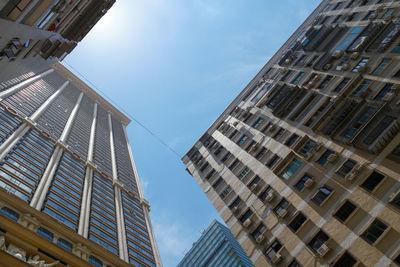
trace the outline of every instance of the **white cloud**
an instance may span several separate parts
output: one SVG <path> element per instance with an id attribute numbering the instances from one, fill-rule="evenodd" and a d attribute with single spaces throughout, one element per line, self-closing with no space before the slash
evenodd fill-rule
<path id="1" fill-rule="evenodd" d="M 184 256 L 187 251 L 192 247 L 192 243 L 198 239 L 201 233 L 194 231 L 193 227 L 182 222 L 168 214 L 164 213 L 155 215 L 152 219 L 153 226 L 158 246 L 161 253 L 163 263 L 165 267 L 172 266 L 176 266 L 179 262 Z"/>

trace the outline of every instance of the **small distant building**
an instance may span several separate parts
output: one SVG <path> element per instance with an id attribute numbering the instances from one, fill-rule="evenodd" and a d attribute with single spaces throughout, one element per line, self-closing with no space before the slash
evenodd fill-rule
<path id="1" fill-rule="evenodd" d="M 202 234 L 198 241 L 193 244 L 193 246 L 178 265 L 178 267 L 195 266 L 207 267 L 208 266 L 227 266 L 234 267 L 238 266 L 242 267 L 253 267 L 254 265 L 233 235 L 229 229 L 217 221 L 215 220 Z"/>

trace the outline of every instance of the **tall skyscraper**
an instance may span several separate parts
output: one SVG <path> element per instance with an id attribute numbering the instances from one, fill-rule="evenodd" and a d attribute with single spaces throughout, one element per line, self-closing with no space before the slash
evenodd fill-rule
<path id="1" fill-rule="evenodd" d="M 115 0 L 53 0 L 49 1 L 27 0 L 2 0 L 0 3 L 0 80 L 3 81 L 31 72 L 36 72 L 41 71 L 55 62 L 64 59 L 65 56 L 71 52 L 82 39 L 115 2 Z"/>
<path id="2" fill-rule="evenodd" d="M 209 266 L 218 266 L 241 267 L 252 267 L 254 266 L 243 249 L 227 227 L 215 220 L 202 234 L 198 241 L 194 242 L 192 248 L 187 252 L 185 256 L 178 265 L 178 267 Z"/>
<path id="3" fill-rule="evenodd" d="M 324 0 L 244 89 L 184 157 L 183 161 L 256 266 L 374 266 L 378 267 L 400 265 L 400 136 L 399 132 L 400 44 L 400 1 L 369 0 L 333 1 Z"/>
<path id="4" fill-rule="evenodd" d="M 3 86 L 0 91 L 0 215 L 0 262 L 7 266 L 27 266 L 18 261 L 20 265 L 15 265 L 16 258 L 28 263 L 44 261 L 48 263 L 59 261 L 58 266 L 86 266 L 90 264 L 97 266 L 161 266 L 160 259 L 149 216 L 149 204 L 144 198 L 126 131 L 129 119 L 68 70 L 57 62 L 53 67 L 45 71 Z"/>

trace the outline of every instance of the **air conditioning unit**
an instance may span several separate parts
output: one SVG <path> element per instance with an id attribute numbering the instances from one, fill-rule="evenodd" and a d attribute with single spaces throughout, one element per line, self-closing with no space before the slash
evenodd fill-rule
<path id="1" fill-rule="evenodd" d="M 312 179 L 309 179 L 305 181 L 304 186 L 307 188 L 311 188 L 314 182 Z"/>
<path id="2" fill-rule="evenodd" d="M 265 237 L 264 236 L 262 233 L 261 235 L 256 238 L 256 242 L 259 244 L 263 241 Z"/>
<path id="3" fill-rule="evenodd" d="M 243 223 L 243 226 L 247 228 L 251 225 L 252 222 L 250 218 L 246 219 Z"/>
<path id="4" fill-rule="evenodd" d="M 272 263 L 276 264 L 280 262 L 282 260 L 282 256 L 278 253 L 276 253 L 272 258 L 272 260 L 271 258 Z"/>
<path id="5" fill-rule="evenodd" d="M 273 132 L 276 128 L 276 126 L 274 125 L 269 128 L 269 132 Z"/>
<path id="6" fill-rule="evenodd" d="M 210 143 L 209 139 L 208 141 L 207 139 L 204 143 L 204 147 L 205 145 L 207 148 Z"/>
<path id="7" fill-rule="evenodd" d="M 337 154 L 334 153 L 334 154 L 329 155 L 329 158 L 328 156 L 327 161 L 332 163 L 336 161 L 338 157 Z"/>
<path id="8" fill-rule="evenodd" d="M 322 244 L 318 249 L 317 252 L 319 255 L 319 256 L 323 257 L 328 253 L 330 249 L 329 248 L 326 244 Z"/>
<path id="9" fill-rule="evenodd" d="M 394 99 L 395 95 L 395 94 L 390 92 L 388 93 L 385 95 L 384 94 L 383 101 L 387 101 L 388 102 Z"/>
<path id="10" fill-rule="evenodd" d="M 356 178 L 356 174 L 353 172 L 349 172 L 351 173 L 346 174 L 345 179 L 350 182 L 351 182 Z"/>
<path id="11" fill-rule="evenodd" d="M 240 122 L 236 121 L 232 123 L 233 126 L 237 126 L 239 123 Z"/>
<path id="12" fill-rule="evenodd" d="M 361 171 L 364 166 L 363 164 L 356 164 L 353 168 L 351 172 L 356 173 L 362 172 Z"/>
<path id="13" fill-rule="evenodd" d="M 256 143 L 251 149 L 251 151 L 256 151 L 259 147 L 258 143 L 257 145 Z"/>
<path id="14" fill-rule="evenodd" d="M 319 143 L 317 144 L 313 147 L 314 152 L 315 151 L 319 151 L 323 146 L 323 144 Z"/>
<path id="15" fill-rule="evenodd" d="M 287 210 L 285 209 L 280 209 L 277 213 L 279 214 L 277 215 L 281 218 L 284 218 L 287 214 Z"/>
<path id="16" fill-rule="evenodd" d="M 234 214 L 238 214 L 240 210 L 239 209 L 237 206 L 233 208 L 232 209 L 232 213 Z"/>
<path id="17" fill-rule="evenodd" d="M 355 60 L 360 56 L 360 53 L 358 52 L 354 52 L 350 55 L 350 59 Z"/>
<path id="18" fill-rule="evenodd" d="M 369 67 L 365 65 L 358 68 L 358 73 L 367 73 L 369 71 Z"/>
<path id="19" fill-rule="evenodd" d="M 258 183 L 254 184 L 251 186 L 251 191 L 256 191 L 259 187 Z"/>
<path id="20" fill-rule="evenodd" d="M 389 198 L 388 202 L 390 202 L 394 201 L 397 196 L 399 193 L 399 191 L 396 192 L 391 194 Z"/>
<path id="21" fill-rule="evenodd" d="M 267 202 L 271 202 L 274 198 L 275 196 L 273 192 L 269 192 L 267 196 L 266 195 L 266 200 Z"/>
<path id="22" fill-rule="evenodd" d="M 279 69 L 280 72 L 284 74 L 288 72 L 288 68 L 283 68 Z"/>
<path id="23" fill-rule="evenodd" d="M 246 111 L 249 112 L 250 112 L 250 111 L 252 108 L 251 104 L 250 106 L 246 107 Z"/>
<path id="24" fill-rule="evenodd" d="M 345 63 L 341 68 L 341 70 L 346 71 L 350 68 L 350 65 L 347 63 Z"/>
<path id="25" fill-rule="evenodd" d="M 342 51 L 335 51 L 334 53 L 333 51 L 332 57 L 336 59 L 337 59 L 341 58 L 344 54 L 344 52 Z"/>

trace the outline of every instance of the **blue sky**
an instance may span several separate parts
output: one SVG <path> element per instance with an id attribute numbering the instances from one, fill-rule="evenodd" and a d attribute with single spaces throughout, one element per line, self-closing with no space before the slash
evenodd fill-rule
<path id="1" fill-rule="evenodd" d="M 149 0 L 118 0 L 112 8 L 65 60 L 92 82 L 116 103 L 158 135 L 183 156 L 218 116 L 318 4 L 318 0 Z M 221 219 L 193 178 L 189 176 L 179 158 L 164 147 L 138 125 L 133 122 L 127 127 L 136 163 L 146 196 L 151 205 L 151 217 L 164 266 L 175 266 L 214 218 Z"/>

